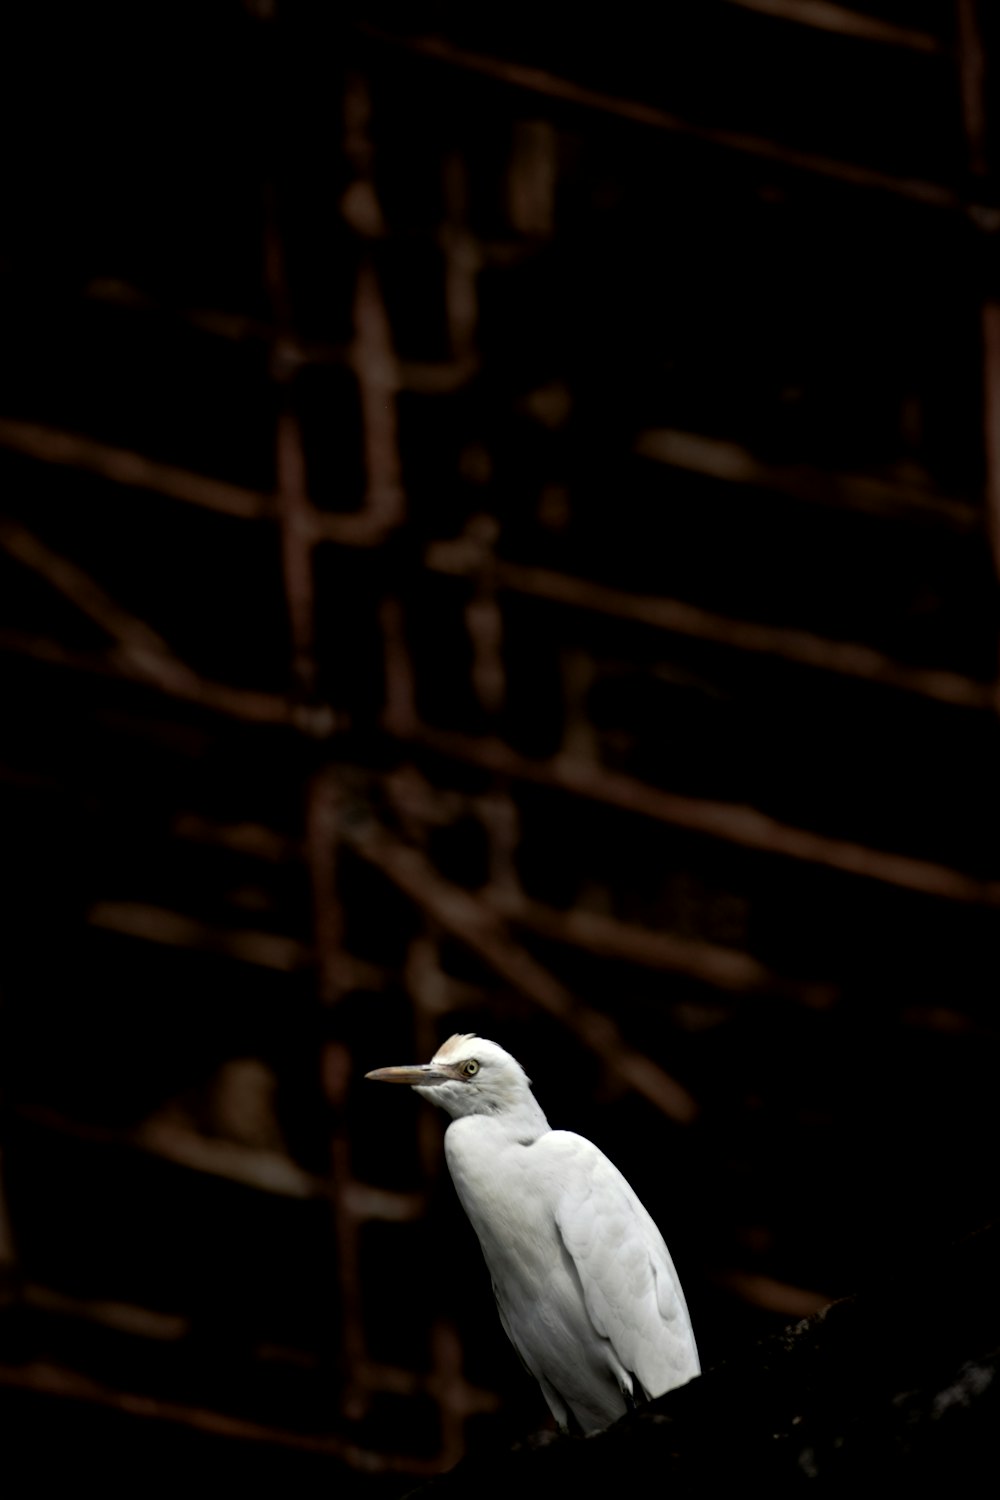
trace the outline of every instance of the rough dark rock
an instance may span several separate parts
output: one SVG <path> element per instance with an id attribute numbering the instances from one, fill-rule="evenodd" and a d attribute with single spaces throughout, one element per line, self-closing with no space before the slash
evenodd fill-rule
<path id="1" fill-rule="evenodd" d="M 570 1492 L 610 1495 L 621 1485 L 678 1496 L 728 1493 L 728 1486 L 760 1485 L 770 1495 L 811 1481 L 836 1494 L 872 1481 L 908 1494 L 926 1486 L 953 1493 L 1000 1476 L 1000 1301 L 996 1273 L 1000 1250 L 1000 1225 L 994 1225 L 934 1255 L 916 1257 L 911 1265 L 737 1356 L 609 1429 L 587 1439 L 536 1437 L 487 1465 L 479 1455 L 417 1491 L 422 1500 L 457 1500 L 461 1495 L 530 1497 Z"/>

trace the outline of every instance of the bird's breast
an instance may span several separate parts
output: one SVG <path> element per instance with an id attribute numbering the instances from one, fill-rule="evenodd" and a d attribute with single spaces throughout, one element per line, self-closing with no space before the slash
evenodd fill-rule
<path id="1" fill-rule="evenodd" d="M 491 1272 L 533 1285 L 537 1277 L 547 1275 L 562 1258 L 551 1198 L 539 1176 L 531 1145 L 520 1144 L 491 1128 L 488 1120 L 468 1119 L 453 1124 L 446 1135 L 446 1154 L 450 1172 L 460 1201 L 475 1230 Z"/>

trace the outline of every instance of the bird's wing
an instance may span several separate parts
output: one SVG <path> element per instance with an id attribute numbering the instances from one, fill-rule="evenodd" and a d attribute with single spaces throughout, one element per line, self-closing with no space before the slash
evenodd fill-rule
<path id="1" fill-rule="evenodd" d="M 568 1132 L 552 1131 L 531 1148 L 544 1154 L 545 1169 L 557 1184 L 555 1216 L 559 1234 L 579 1278 L 587 1313 L 596 1332 L 608 1340 L 619 1363 L 638 1380 L 647 1396 L 656 1396 L 699 1373 L 698 1357 L 684 1296 L 673 1263 L 659 1230 L 624 1177 L 592 1142 Z"/>

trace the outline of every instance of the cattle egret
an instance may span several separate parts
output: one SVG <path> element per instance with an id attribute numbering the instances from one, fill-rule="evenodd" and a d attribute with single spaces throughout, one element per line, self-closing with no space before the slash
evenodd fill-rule
<path id="1" fill-rule="evenodd" d="M 473 1035 L 452 1035 L 427 1065 L 379 1068 L 366 1077 L 408 1085 L 452 1116 L 445 1138 L 446 1158 L 459 1198 L 478 1236 L 490 1274 L 502 1324 L 528 1371 L 534 1376 L 560 1429 L 590 1432 L 607 1426 L 643 1399 L 653 1398 L 699 1374 L 699 1360 L 683 1292 L 662 1235 L 626 1180 L 596 1146 L 577 1134 L 551 1129 L 520 1064 L 497 1044 Z"/>

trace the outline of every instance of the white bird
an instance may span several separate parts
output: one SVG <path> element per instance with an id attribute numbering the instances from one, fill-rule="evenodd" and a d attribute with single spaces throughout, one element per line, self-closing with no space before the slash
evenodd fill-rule
<path id="1" fill-rule="evenodd" d="M 490 1274 L 502 1324 L 528 1371 L 534 1376 L 559 1427 L 590 1432 L 609 1425 L 641 1400 L 653 1398 L 699 1374 L 700 1365 L 683 1290 L 661 1234 L 628 1182 L 594 1144 L 577 1134 L 551 1129 L 520 1064 L 493 1041 L 458 1033 L 445 1042 L 428 1065 L 379 1068 L 366 1077 L 409 1085 L 453 1117 L 445 1136 L 446 1160 L 461 1202 L 477 1234 Z"/>

